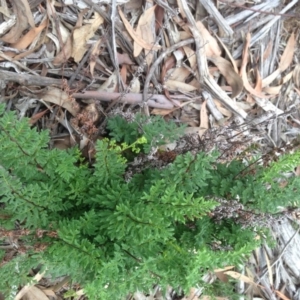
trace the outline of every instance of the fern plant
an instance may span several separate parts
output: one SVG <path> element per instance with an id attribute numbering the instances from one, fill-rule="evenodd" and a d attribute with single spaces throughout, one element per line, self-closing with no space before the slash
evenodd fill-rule
<path id="1" fill-rule="evenodd" d="M 30 127 L 26 119 L 18 120 L 13 112 L 4 112 L 5 107 L 0 105 L 0 204 L 2 208 L 0 228 L 3 236 L 12 235 L 18 242 L 18 255 L 6 262 L 3 257 L 0 273 L 0 290 L 12 296 L 12 287 L 27 284 L 29 269 L 41 264 L 49 276 L 70 275 L 74 282 L 80 283 L 89 299 L 118 299 L 137 289 L 146 291 L 155 284 L 178 286 L 187 289 L 201 282 L 203 275 L 212 269 L 241 263 L 259 243 L 252 229 L 242 227 L 229 218 L 216 223 L 211 213 L 219 204 L 216 197 L 236 198 L 253 209 L 269 209 L 270 192 L 265 189 L 265 180 L 268 171 L 259 170 L 256 176 L 235 177 L 245 166 L 240 162 L 233 162 L 227 166 L 217 163 L 218 153 L 207 154 L 203 153 L 178 155 L 173 163 L 162 169 L 147 168 L 133 175 L 129 182 L 124 176 L 129 163 L 125 154 L 128 149 L 135 155 L 141 150 L 146 154 L 155 146 L 179 136 L 181 131 L 173 125 L 157 118 L 148 121 L 140 116 L 131 124 L 118 117 L 111 119 L 108 125 L 112 138 L 98 141 L 96 147 L 96 160 L 92 168 L 85 163 L 77 149 L 64 150 L 48 149 L 49 136 L 47 131 L 38 132 Z M 213 246 L 214 242 L 221 246 L 217 251 Z M 292 182 L 290 193 L 297 183 Z M 278 192 L 273 184 L 271 191 Z M 257 195 L 258 191 L 264 196 Z"/>

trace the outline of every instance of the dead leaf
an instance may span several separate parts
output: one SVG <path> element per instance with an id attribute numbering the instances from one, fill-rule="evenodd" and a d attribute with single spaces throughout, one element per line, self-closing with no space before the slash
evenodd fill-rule
<path id="1" fill-rule="evenodd" d="M 206 54 L 206 56 L 220 56 L 221 54 L 221 50 L 216 40 L 208 31 L 202 23 L 203 22 L 199 21 L 195 23 L 202 36 L 202 38 L 205 44 L 204 46 Z"/>
<path id="2" fill-rule="evenodd" d="M 128 32 L 134 41 L 137 43 L 142 47 L 147 50 L 157 50 L 161 49 L 161 46 L 157 45 L 152 45 L 143 40 L 140 36 L 138 36 L 129 23 L 123 13 L 120 7 L 118 5 L 118 10 L 121 18 Z"/>
<path id="3" fill-rule="evenodd" d="M 279 184 L 279 185 L 280 188 L 284 188 L 288 185 L 288 181 L 287 180 L 283 180 L 285 181 L 281 181 Z"/>
<path id="4" fill-rule="evenodd" d="M 282 82 L 283 84 L 288 82 L 293 76 L 294 72 L 292 71 L 290 72 L 284 76 Z"/>
<path id="5" fill-rule="evenodd" d="M 144 11 L 139 20 L 138 23 L 136 30 L 136 34 L 149 43 L 154 44 L 155 42 L 155 12 L 156 4 L 145 11 Z M 153 53 L 150 52 L 150 50 L 145 49 L 145 56 L 146 62 L 149 67 L 152 62 L 153 58 Z M 136 57 L 139 55 L 143 48 L 136 42 L 134 42 L 134 57 Z"/>
<path id="6" fill-rule="evenodd" d="M 294 88 L 299 96 L 300 96 L 300 90 L 295 87 Z"/>
<path id="7" fill-rule="evenodd" d="M 200 299 L 203 300 L 229 300 L 229 298 L 225 297 L 214 297 L 206 295 L 202 295 Z"/>
<path id="8" fill-rule="evenodd" d="M 170 90 L 176 91 L 181 90 L 181 91 L 190 92 L 196 90 L 197 90 L 197 88 L 189 84 L 184 83 L 179 81 L 172 80 L 168 80 L 166 81 L 165 82 L 165 86 Z"/>
<path id="9" fill-rule="evenodd" d="M 151 109 L 151 114 L 157 115 L 161 115 L 164 116 L 173 112 L 187 105 L 190 105 L 194 103 L 192 101 L 188 101 L 184 103 L 183 103 L 179 106 L 171 109 L 167 109 L 155 108 L 152 110 Z"/>
<path id="10" fill-rule="evenodd" d="M 243 88 L 243 81 L 239 75 L 235 72 L 233 67 L 231 63 L 222 57 L 218 56 L 214 56 L 212 57 L 207 57 L 207 60 L 208 59 L 214 63 L 218 68 L 221 73 L 225 78 L 228 83 L 232 88 L 232 95 L 231 97 L 233 98 L 237 96 L 242 92 Z"/>
<path id="11" fill-rule="evenodd" d="M 32 125 L 34 124 L 50 110 L 48 109 L 47 109 L 43 111 L 35 114 L 32 116 L 31 117 L 29 120 L 29 124 Z"/>
<path id="12" fill-rule="evenodd" d="M 250 94 L 247 94 L 246 99 L 246 103 L 250 103 L 248 104 L 252 105 L 256 104 L 255 100 L 253 98 Z"/>
<path id="13" fill-rule="evenodd" d="M 9 7 L 0 7 L 0 13 L 7 17 L 7 18 L 11 18 L 10 12 L 8 8 Z"/>
<path id="14" fill-rule="evenodd" d="M 187 127 L 184 129 L 184 133 L 187 135 L 190 134 L 194 134 L 198 133 L 199 135 L 199 127 L 194 127 L 190 126 L 192 127 Z"/>
<path id="15" fill-rule="evenodd" d="M 225 282 L 225 283 L 228 282 L 228 276 L 224 274 L 224 271 L 217 271 L 215 270 L 214 272 L 217 277 L 220 281 Z"/>
<path id="16" fill-rule="evenodd" d="M 294 75 L 294 71 L 292 71 L 290 72 L 284 76 L 282 80 L 281 79 L 281 84 L 277 86 L 272 86 L 266 87 L 262 90 L 265 92 L 271 95 L 277 95 L 279 94 L 283 84 L 286 83 L 291 80 L 291 79 Z"/>
<path id="17" fill-rule="evenodd" d="M 275 290 L 275 292 L 281 299 L 286 300 L 292 300 L 284 295 L 284 294 L 277 290 Z"/>
<path id="18" fill-rule="evenodd" d="M 51 87 L 45 93 L 41 94 L 41 97 L 44 101 L 52 103 L 60 106 L 66 109 L 74 116 L 76 116 L 79 110 L 79 106 L 76 106 L 77 103 L 72 101 L 69 95 L 65 92 L 57 88 Z"/>
<path id="19" fill-rule="evenodd" d="M 271 95 L 278 95 L 282 87 L 282 85 L 278 86 L 272 87 L 267 87 L 263 89 L 263 91 Z"/>
<path id="20" fill-rule="evenodd" d="M 196 295 L 198 294 L 198 289 L 194 288 L 191 288 L 189 294 L 187 295 L 183 298 L 181 299 L 184 300 L 197 300 L 200 298 Z"/>
<path id="21" fill-rule="evenodd" d="M 194 108 L 195 108 L 195 109 L 200 111 L 201 109 L 202 104 L 193 102 L 189 104 L 191 105 L 190 106 Z"/>
<path id="22" fill-rule="evenodd" d="M 91 50 L 90 61 L 89 68 L 90 66 L 90 72 L 92 76 L 93 78 L 94 76 L 94 70 L 96 63 L 96 59 L 100 54 L 102 51 L 100 47 L 101 43 L 102 43 L 102 39 L 100 38 L 93 47 L 92 52 Z"/>
<path id="23" fill-rule="evenodd" d="M 274 41 L 270 40 L 263 54 L 263 61 L 264 61 L 269 57 L 272 52 L 273 44 L 273 42 Z"/>
<path id="24" fill-rule="evenodd" d="M 140 91 L 140 82 L 138 77 L 137 77 L 133 79 L 130 84 L 130 92 L 135 93 L 139 93 Z"/>
<path id="25" fill-rule="evenodd" d="M 173 67 L 175 66 L 175 58 L 173 55 L 169 57 L 165 60 L 165 62 L 162 67 L 161 76 L 161 82 L 164 83 L 167 72 L 169 70 Z"/>
<path id="26" fill-rule="evenodd" d="M 195 51 L 190 48 L 191 47 L 185 46 L 183 48 L 189 62 L 190 64 L 190 66 L 193 70 L 196 66 L 196 58 Z"/>
<path id="27" fill-rule="evenodd" d="M 44 300 L 49 300 L 43 292 L 33 285 L 27 284 L 21 289 L 15 297 L 14 300 L 26 299 L 31 300 L 39 300 L 37 299 Z M 38 282 L 42 279 L 45 274 L 45 271 L 41 273 L 38 273 L 33 277 L 32 282 Z M 33 291 L 33 294 L 38 294 L 39 297 L 33 298 L 25 298 L 26 294 L 30 291 Z M 42 294 L 38 293 L 41 292 Z M 37 290 L 39 291 L 36 291 Z"/>
<path id="28" fill-rule="evenodd" d="M 6 51 L 2 53 L 7 57 L 12 58 L 10 59 L 15 58 L 16 54 L 15 52 L 11 51 Z M 7 59 L 1 55 L 0 57 L 0 61 L 7 60 L 9 59 Z"/>
<path id="29" fill-rule="evenodd" d="M 41 290 L 35 286 L 31 286 L 26 293 L 21 299 L 24 300 L 49 300 L 49 299 L 42 290 Z"/>
<path id="30" fill-rule="evenodd" d="M 30 16 L 26 16 L 27 15 L 23 12 L 26 12 L 26 7 L 28 4 L 26 0 L 21 0 L 17 1 L 12 1 L 11 4 L 13 6 L 13 10 L 16 16 L 16 23 L 12 29 L 5 35 L 1 38 L 1 40 L 7 43 L 12 44 L 17 42 L 25 29 L 27 29 L 29 21 L 28 18 L 30 19 Z M 30 11 L 29 15 L 31 14 L 32 17 L 31 11 Z"/>
<path id="31" fill-rule="evenodd" d="M 199 133 L 200 139 L 209 127 L 209 122 L 207 110 L 206 105 L 206 99 L 202 104 L 200 112 L 200 120 Z"/>
<path id="32" fill-rule="evenodd" d="M 86 115 L 88 120 L 94 122 L 92 123 L 96 124 L 100 117 L 100 115 L 95 102 L 91 102 L 93 103 L 90 103 L 85 107 L 84 108 L 81 112 L 81 113 Z"/>
<path id="33" fill-rule="evenodd" d="M 47 13 L 52 24 L 52 31 L 53 35 L 57 38 L 59 42 L 57 46 L 57 52 L 60 52 L 60 46 L 61 46 L 66 43 L 66 42 L 70 35 L 70 30 L 65 27 L 60 20 L 60 17 L 57 15 L 54 3 L 56 2 L 52 1 L 46 1 Z"/>
<path id="34" fill-rule="evenodd" d="M 199 91 L 201 91 L 201 85 L 198 79 L 194 78 L 193 80 L 188 83 L 193 86 Z"/>
<path id="35" fill-rule="evenodd" d="M 57 299 L 57 297 L 53 290 L 49 289 L 42 289 L 42 290 L 45 295 L 50 297 L 50 299 L 52 298 Z M 67 149 L 66 147 L 65 149 Z M 62 148 L 61 150 L 63 150 Z"/>
<path id="36" fill-rule="evenodd" d="M 236 61 L 232 56 L 228 48 L 227 47 L 217 35 L 215 34 L 216 39 L 217 39 L 222 46 L 226 53 L 230 61 L 231 62 L 234 69 L 237 74 L 239 73 L 238 70 L 237 62 Z"/>
<path id="37" fill-rule="evenodd" d="M 243 282 L 255 285 L 257 285 L 253 280 L 246 276 L 237 272 L 233 271 L 227 271 L 223 273 L 235 279 L 243 281 Z"/>
<path id="38" fill-rule="evenodd" d="M 182 6 L 182 2 L 179 0 L 177 0 L 177 3 L 179 11 L 182 17 L 182 18 L 186 19 L 187 17 L 184 10 Z"/>
<path id="39" fill-rule="evenodd" d="M 117 52 L 117 56 L 118 64 L 121 65 L 125 64 L 130 65 L 134 65 L 134 63 L 130 58 L 128 54 L 129 53 L 122 53 L 122 54 Z"/>
<path id="40" fill-rule="evenodd" d="M 293 71 L 293 74 L 292 75 L 294 84 L 299 90 L 300 86 L 300 64 L 298 63 L 295 67 Z"/>
<path id="41" fill-rule="evenodd" d="M 281 73 L 287 69 L 293 60 L 294 53 L 295 47 L 295 37 L 294 33 L 292 33 L 288 41 L 285 49 L 281 57 L 278 68 L 271 74 L 267 77 L 263 79 L 262 84 L 263 87 L 265 87 L 275 80 L 280 73 Z"/>
<path id="42" fill-rule="evenodd" d="M 191 33 L 189 32 L 183 31 L 179 31 L 179 40 L 184 40 L 192 37 Z"/>
<path id="43" fill-rule="evenodd" d="M 139 291 L 138 291 L 134 293 L 133 298 L 133 299 L 138 300 L 147 300 L 148 297 L 145 296 L 144 293 L 143 293 Z"/>
<path id="44" fill-rule="evenodd" d="M 126 86 L 127 78 L 127 69 L 125 65 L 122 65 L 121 69 L 120 70 L 120 76 L 122 81 L 124 85 L 125 86 Z"/>
<path id="45" fill-rule="evenodd" d="M 243 82 L 245 89 L 251 94 L 259 98 L 270 98 L 270 96 L 268 96 L 262 93 L 256 91 L 250 84 L 248 80 L 246 72 L 246 68 L 248 60 L 248 50 L 250 43 L 251 37 L 250 33 L 247 33 L 244 47 L 243 56 L 240 72 Z"/>
<path id="46" fill-rule="evenodd" d="M 48 19 L 45 19 L 38 27 L 34 27 L 29 31 L 21 38 L 16 43 L 12 44 L 12 47 L 16 49 L 21 50 L 26 49 L 34 40 L 42 31 L 48 24 Z"/>
<path id="47" fill-rule="evenodd" d="M 99 91 L 108 92 L 115 92 L 115 91 L 117 87 L 117 76 L 114 72 L 97 90 Z"/>
<path id="48" fill-rule="evenodd" d="M 165 116 L 173 112 L 176 109 L 165 109 L 155 108 L 151 110 L 151 114 L 156 115 L 158 115 Z"/>
<path id="49" fill-rule="evenodd" d="M 296 168 L 294 174 L 295 172 L 295 176 L 299 177 L 300 175 L 300 166 L 299 164 Z"/>
<path id="50" fill-rule="evenodd" d="M 260 69 L 256 68 L 256 83 L 255 90 L 259 92 L 263 91 L 262 90 L 262 81 L 259 70 Z"/>
<path id="51" fill-rule="evenodd" d="M 82 58 L 88 49 L 87 49 L 86 45 L 87 41 L 93 37 L 95 33 L 95 32 L 104 21 L 104 20 L 96 11 L 94 17 L 94 18 L 90 20 L 90 23 L 74 29 L 73 34 L 73 44 L 71 56 L 75 59 L 73 60 L 78 63 Z"/>
<path id="52" fill-rule="evenodd" d="M 165 13 L 164 8 L 158 5 L 156 6 L 155 15 L 155 30 L 156 32 L 163 27 L 163 20 L 165 16 Z"/>
<path id="53" fill-rule="evenodd" d="M 75 142 L 73 138 L 69 135 L 68 136 L 62 137 L 58 139 L 53 140 L 53 147 L 61 150 L 65 150 L 70 148 L 74 146 L 75 144 Z"/>
<path id="54" fill-rule="evenodd" d="M 272 83 L 280 74 L 280 70 L 278 69 L 277 68 L 274 72 L 267 77 L 262 80 L 262 87 L 265 87 Z"/>
<path id="55" fill-rule="evenodd" d="M 25 14 L 27 18 L 29 24 L 33 29 L 35 26 L 35 24 L 32 12 L 31 11 L 28 1 L 29 0 L 20 0 L 18 1 L 22 2 L 24 9 L 23 14 Z"/>
<path id="56" fill-rule="evenodd" d="M 214 102 L 221 114 L 225 116 L 230 118 L 232 116 L 232 112 L 223 107 L 220 101 L 216 99 L 213 99 Z"/>
<path id="57" fill-rule="evenodd" d="M 289 66 L 293 60 L 294 53 L 295 47 L 295 35 L 293 31 L 288 41 L 285 49 L 282 56 L 281 57 L 279 65 L 279 68 L 281 72 L 285 71 Z"/>
<path id="58" fill-rule="evenodd" d="M 72 48 L 72 41 L 71 37 L 69 37 L 64 45 L 62 49 L 57 55 L 54 59 L 52 63 L 54 64 L 52 65 L 61 65 L 61 64 L 66 62 L 71 56 Z"/>

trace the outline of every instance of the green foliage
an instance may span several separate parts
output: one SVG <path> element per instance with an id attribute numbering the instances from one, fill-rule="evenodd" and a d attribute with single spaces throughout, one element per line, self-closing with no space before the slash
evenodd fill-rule
<path id="1" fill-rule="evenodd" d="M 179 127 L 174 123 L 170 122 L 168 123 L 164 122 L 164 120 L 158 116 L 150 118 L 140 114 L 137 114 L 134 121 L 128 122 L 120 116 L 116 116 L 108 120 L 108 128 L 110 131 L 110 135 L 115 141 L 120 142 L 124 142 L 128 144 L 131 144 L 137 141 L 141 137 L 143 137 L 149 142 L 144 144 L 143 149 L 148 154 L 152 147 L 161 145 L 166 144 L 166 142 L 170 140 L 172 141 L 178 139 L 183 133 L 184 126 Z"/>
<path id="2" fill-rule="evenodd" d="M 109 120 L 108 125 L 112 139 L 98 141 L 96 147 L 96 161 L 92 168 L 84 163 L 77 149 L 62 151 L 48 148 L 49 137 L 46 131 L 39 132 L 30 127 L 26 119 L 18 121 L 13 113 L 4 113 L 4 107 L 0 106 L 0 193 L 0 200 L 10 218 L 0 220 L 0 228 L 13 229 L 16 220 L 30 233 L 19 238 L 26 251 L 24 255 L 18 255 L 0 268 L 0 290 L 11 294 L 11 288 L 28 282 L 27 274 L 30 268 L 42 264 L 50 276 L 58 276 L 69 274 L 75 282 L 79 282 L 90 299 L 117 299 L 137 289 L 146 291 L 155 284 L 180 286 L 186 290 L 197 284 L 202 284 L 201 279 L 208 270 L 241 263 L 256 246 L 253 230 L 243 228 L 228 218 L 217 224 L 209 214 L 218 204 L 213 197 L 239 198 L 242 203 L 253 209 L 275 210 L 277 203 L 274 195 L 280 193 L 284 205 L 290 201 L 271 179 L 277 178 L 281 168 L 288 168 L 298 161 L 296 157 L 281 163 L 280 168 L 272 173 L 268 170 L 258 170 L 256 175 L 238 175 L 246 168 L 240 161 L 225 165 L 216 162 L 218 154 L 199 153 L 195 156 L 189 153 L 178 156 L 173 163 L 162 169 L 147 169 L 135 175 L 128 183 L 124 177 L 128 164 L 125 154 L 129 149 L 134 156 L 141 151 L 148 154 L 152 147 L 171 141 L 180 136 L 182 129 L 159 118 L 148 119 L 138 115 L 134 122 L 128 123 L 119 116 Z M 298 189 L 299 180 L 291 180 L 287 195 Z M 211 245 L 216 242 L 221 246 L 216 252 Z M 272 186 L 266 190 L 266 181 Z M 36 231 L 44 232 L 37 236 Z M 44 245 L 43 251 L 38 245 Z"/>

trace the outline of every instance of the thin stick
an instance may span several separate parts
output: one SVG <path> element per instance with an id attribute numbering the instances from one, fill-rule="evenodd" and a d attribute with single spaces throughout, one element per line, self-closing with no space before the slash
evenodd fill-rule
<path id="1" fill-rule="evenodd" d="M 115 34 L 115 25 L 116 13 L 116 9 L 117 5 L 116 4 L 116 0 L 112 0 L 112 6 L 111 19 L 112 37 L 112 47 L 114 59 L 114 63 L 115 71 L 117 78 L 118 85 L 119 91 L 121 87 L 120 84 L 121 83 L 120 78 L 119 67 L 117 53 L 117 48 Z"/>
<path id="2" fill-rule="evenodd" d="M 75 98 L 87 99 L 92 98 L 108 102 L 117 100 L 123 103 L 128 104 L 136 105 L 142 103 L 143 103 L 143 97 L 145 95 L 133 93 L 128 93 L 124 94 L 118 93 L 114 93 L 99 91 L 87 91 L 84 93 L 75 93 L 71 96 Z M 176 100 L 173 100 L 174 104 L 169 101 L 164 95 L 158 94 L 152 95 L 146 95 L 147 98 L 152 98 L 147 101 L 147 105 L 151 107 L 169 109 L 173 109 L 174 105 L 180 106 L 180 102 Z"/>

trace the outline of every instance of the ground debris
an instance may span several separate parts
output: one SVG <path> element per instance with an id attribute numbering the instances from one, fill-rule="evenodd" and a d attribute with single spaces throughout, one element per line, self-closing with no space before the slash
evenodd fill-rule
<path id="1" fill-rule="evenodd" d="M 250 159 L 258 155 L 266 166 L 275 156 L 273 151 L 285 153 L 299 148 L 300 122 L 299 107 L 300 101 L 299 28 L 300 4 L 298 0 L 285 1 L 281 0 L 247 1 L 239 0 L 168 0 L 143 1 L 131 0 L 60 0 L 54 1 L 32 0 L 12 1 L 2 0 L 0 14 L 0 102 L 6 103 L 7 110 L 16 110 L 20 119 L 25 116 L 30 118 L 30 123 L 40 129 L 49 129 L 52 139 L 51 146 L 64 149 L 78 145 L 88 158 L 92 159 L 95 142 L 103 132 L 107 116 L 116 111 L 133 119 L 136 112 L 142 112 L 149 115 L 160 115 L 169 120 L 188 125 L 185 134 L 176 144 L 174 149 L 159 153 L 155 149 L 151 156 L 139 155 L 127 171 L 128 181 L 133 174 L 150 167 L 164 168 L 178 156 L 183 153 L 218 150 L 221 154 L 218 161 L 226 162 L 236 159 Z M 241 294 L 247 295 L 262 294 L 268 299 L 274 299 L 282 294 L 291 299 L 300 299 L 299 286 L 299 234 L 292 238 L 295 246 L 286 247 L 296 230 L 291 226 L 298 222 L 297 211 L 284 208 L 283 218 L 272 220 L 272 229 L 278 243 L 274 250 L 266 246 L 258 250 L 249 261 L 249 269 L 255 282 L 265 287 L 259 290 L 251 284 L 241 290 Z M 189 295 L 177 295 L 170 286 L 164 296 L 158 286 L 148 296 L 137 292 L 127 299 L 200 299 L 201 289 L 192 289 Z M 243 207 L 233 206 L 221 198 L 222 205 L 214 212 L 216 219 L 241 212 Z M 9 247 L 7 260 L 18 251 L 12 241 L 7 238 L 1 247 Z M 242 221 L 261 222 L 253 214 L 244 212 Z"/>

